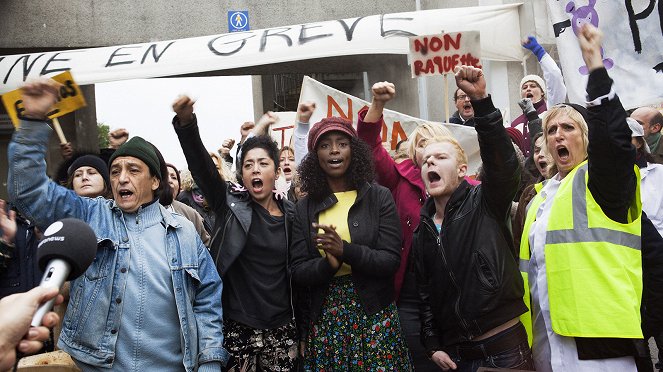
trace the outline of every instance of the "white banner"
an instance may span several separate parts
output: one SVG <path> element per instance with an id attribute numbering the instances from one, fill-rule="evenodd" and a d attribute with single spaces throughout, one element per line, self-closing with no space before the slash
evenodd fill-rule
<path id="1" fill-rule="evenodd" d="M 280 119 L 272 125 L 269 130 L 270 135 L 277 143 L 280 149 L 285 146 L 292 147 L 293 145 L 292 141 L 292 137 L 294 133 L 294 129 L 296 124 L 296 112 L 288 111 L 282 112 L 274 112 L 274 114 Z"/>
<path id="2" fill-rule="evenodd" d="M 391 110 L 385 109 L 383 114 L 385 124 L 382 129 L 383 146 L 390 151 L 394 151 L 397 143 L 408 138 L 409 134 L 419 125 L 425 122 L 442 125 L 448 128 L 464 149 L 468 158 L 468 174 L 474 175 L 481 163 L 477 135 L 474 128 L 455 124 L 432 122 L 410 116 Z M 303 83 L 299 102 L 312 101 L 316 103 L 316 109 L 310 120 L 311 123 L 316 123 L 325 117 L 338 116 L 351 120 L 356 128 L 358 112 L 370 103 L 332 88 L 306 76 Z"/>
<path id="3" fill-rule="evenodd" d="M 651 0 L 599 1 L 594 0 L 570 1 L 548 0 L 550 15 L 559 51 L 559 55 L 570 102 L 581 103 L 585 102 L 587 74 L 575 34 L 582 23 L 592 23 L 604 32 L 603 49 L 604 64 L 615 83 L 614 87 L 626 109 L 644 105 L 660 103 L 663 99 L 663 0 Z"/>
<path id="4" fill-rule="evenodd" d="M 523 55 L 520 43 L 519 4 L 508 5 L 443 9 L 370 16 L 217 35 L 129 45 L 16 55 L 0 56 L 0 94 L 16 89 L 29 77 L 50 76 L 69 70 L 80 85 L 129 79 L 159 77 L 229 69 L 310 59 L 348 55 L 381 54 L 409 54 L 408 37 L 444 32 L 479 30 L 481 34 L 482 57 L 487 60 L 504 61 L 520 61 Z"/>

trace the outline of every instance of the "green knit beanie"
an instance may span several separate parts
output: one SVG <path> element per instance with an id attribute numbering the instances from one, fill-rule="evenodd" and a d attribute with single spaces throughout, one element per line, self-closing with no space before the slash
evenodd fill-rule
<path id="1" fill-rule="evenodd" d="M 118 148 L 112 155 L 109 160 L 109 169 L 115 159 L 122 156 L 128 156 L 137 158 L 143 161 L 147 165 L 154 175 L 156 175 L 161 181 L 162 177 L 160 170 L 159 160 L 151 143 L 138 136 L 133 137 Z"/>

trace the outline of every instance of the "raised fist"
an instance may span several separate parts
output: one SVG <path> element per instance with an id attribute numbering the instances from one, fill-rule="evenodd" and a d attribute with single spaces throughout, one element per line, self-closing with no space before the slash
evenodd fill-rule
<path id="1" fill-rule="evenodd" d="M 396 93 L 394 84 L 386 81 L 375 83 L 372 87 L 373 101 L 379 101 L 385 103 L 389 101 L 394 98 Z"/>
<path id="2" fill-rule="evenodd" d="M 307 101 L 299 104 L 298 107 L 297 111 L 298 121 L 304 123 L 308 123 L 310 120 L 310 118 L 314 112 L 316 108 L 316 106 L 315 102 L 311 101 Z"/>
<path id="3" fill-rule="evenodd" d="M 471 66 L 462 65 L 455 68 L 455 76 L 457 87 L 464 91 L 473 101 L 487 97 L 486 88 L 486 82 L 481 69 Z"/>
<path id="4" fill-rule="evenodd" d="M 173 110 L 176 114 L 180 122 L 180 124 L 185 125 L 191 123 L 193 120 L 193 105 L 196 102 L 189 97 L 185 95 L 178 98 L 172 105 Z"/>

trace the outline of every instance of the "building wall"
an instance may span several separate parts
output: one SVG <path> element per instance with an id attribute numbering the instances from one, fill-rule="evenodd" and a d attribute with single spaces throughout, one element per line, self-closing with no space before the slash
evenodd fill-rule
<path id="1" fill-rule="evenodd" d="M 104 1 L 82 0 L 2 0 L 0 18 L 0 48 L 14 49 L 27 48 L 75 48 L 137 43 L 218 34 L 228 32 L 227 15 L 228 10 L 249 10 L 250 28 L 257 29 L 286 25 L 355 17 L 376 14 L 402 12 L 415 10 L 414 0 L 398 0 L 392 1 L 370 0 L 359 1 L 337 0 L 333 1 L 315 0 L 236 1 L 230 0 L 209 1 L 163 0 L 157 2 L 148 0 L 124 0 Z"/>
<path id="2" fill-rule="evenodd" d="M 348 0 L 291 0 L 257 1 L 224 0 L 203 2 L 162 0 L 158 2 L 142 0 L 95 1 L 91 0 L 3 0 L 0 5 L 0 54 L 11 54 L 46 49 L 79 48 L 137 43 L 224 33 L 228 31 L 227 14 L 228 10 L 248 10 L 251 28 L 256 29 L 385 13 L 392 13 L 439 8 L 460 7 L 514 3 L 519 0 L 369 0 L 364 1 Z M 259 117 L 266 110 L 274 109 L 274 75 L 293 72 L 311 74 L 353 74 L 367 76 L 366 82 L 360 77 L 350 92 L 362 98 L 374 82 L 388 80 L 397 84 L 398 95 L 389 108 L 438 122 L 446 119 L 445 102 L 449 102 L 449 114 L 456 110 L 451 99 L 455 84 L 453 79 L 449 79 L 448 96 L 445 93 L 443 77 L 427 77 L 423 83 L 411 78 L 405 56 L 355 56 L 322 60 L 300 61 L 290 63 L 200 74 L 253 74 L 254 104 L 255 116 Z M 519 82 L 525 70 L 523 64 L 516 62 L 503 63 L 493 62 L 487 64 L 489 72 L 489 87 L 496 103 L 511 118 L 518 115 Z M 524 36 L 529 33 L 539 34 L 549 26 L 534 23 L 534 11 L 540 16 L 545 10 L 545 0 L 520 0 L 525 3 L 521 8 L 521 26 Z M 89 100 L 89 107 L 78 126 L 81 138 L 92 138 L 91 133 L 96 130 L 93 100 Z M 540 72 L 533 57 L 528 59 L 525 66 L 528 72 Z"/>

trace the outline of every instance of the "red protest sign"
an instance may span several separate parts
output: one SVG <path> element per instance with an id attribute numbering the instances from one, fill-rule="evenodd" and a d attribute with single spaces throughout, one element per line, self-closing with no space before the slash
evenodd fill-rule
<path id="1" fill-rule="evenodd" d="M 449 33 L 438 35 L 427 35 L 411 37 L 409 40 L 410 46 L 410 56 L 412 77 L 435 75 L 440 75 L 452 73 L 457 66 L 464 65 L 468 65 L 481 68 L 480 57 L 480 35 L 479 31 L 464 31 L 462 32 Z"/>

